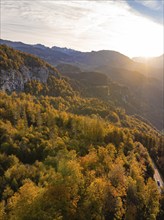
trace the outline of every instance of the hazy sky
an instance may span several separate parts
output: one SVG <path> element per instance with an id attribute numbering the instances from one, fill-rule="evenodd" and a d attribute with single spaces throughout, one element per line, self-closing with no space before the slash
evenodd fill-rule
<path id="1" fill-rule="evenodd" d="M 157 56 L 162 54 L 164 49 L 163 40 L 163 12 L 164 0 L 99 0 L 95 1 L 91 0 L 76 0 L 74 1 L 68 0 L 1 0 L 1 38 L 16 41 L 20 41 L 32 44 L 40 43 L 50 47 L 55 46 L 66 47 L 83 51 L 100 50 L 104 49 L 115 50 L 131 57 L 134 56 Z"/>

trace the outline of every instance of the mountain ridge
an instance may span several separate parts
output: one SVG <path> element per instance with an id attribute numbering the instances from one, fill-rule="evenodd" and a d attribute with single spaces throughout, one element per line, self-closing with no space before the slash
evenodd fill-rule
<path id="1" fill-rule="evenodd" d="M 40 56 L 40 57 L 45 59 L 53 65 L 56 65 L 61 63 L 62 62 L 73 62 L 78 64 L 78 63 L 82 62 L 85 67 L 84 62 L 87 62 L 90 55 L 91 55 L 91 59 L 90 57 L 92 63 L 95 63 L 96 56 L 102 56 L 102 54 L 105 58 L 107 54 L 111 59 L 113 59 L 113 61 L 117 58 L 117 56 L 121 57 L 125 59 L 125 61 L 129 61 L 133 62 L 131 59 L 126 56 L 116 51 L 108 50 L 104 50 L 87 52 L 83 52 L 67 48 L 63 48 L 54 46 L 50 48 L 40 44 L 35 44 L 33 45 L 27 44 L 20 42 L 14 42 L 0 39 L 0 44 L 5 44 L 16 49 L 21 50 L 24 52 L 28 52 L 32 54 Z M 47 60 L 49 59 L 45 57 L 42 57 L 43 53 L 42 55 L 43 50 L 46 50 L 46 56 L 49 52 L 52 56 L 52 53 L 55 57 L 53 58 L 58 58 L 58 61 L 57 59 Z M 73 58 L 69 57 L 69 52 L 73 53 L 74 56 L 76 56 L 77 62 Z M 61 54 L 63 55 L 66 60 L 61 59 Z M 54 52 L 58 53 L 60 54 L 54 54 Z M 37 49 L 39 50 L 34 50 L 33 52 L 33 49 Z M 114 60 L 113 58 L 114 54 L 115 56 Z M 103 60 L 102 58 L 101 63 Z M 31 49 L 31 51 L 28 50 Z M 41 54 L 38 53 L 40 52 Z M 86 59 L 85 57 L 86 55 Z"/>
<path id="2" fill-rule="evenodd" d="M 32 45 L 28 44 L 25 44 L 21 42 L 14 42 L 0 39 L 0 44 L 5 44 L 14 48 L 37 56 L 54 66 L 64 63 L 72 64 L 77 66 L 84 70 L 91 71 L 106 65 L 111 68 L 122 68 L 133 71 L 134 69 L 138 71 L 146 76 L 154 77 L 161 81 L 163 78 L 163 57 L 161 56 L 160 60 L 160 64 L 159 66 L 155 65 L 154 66 L 148 65 L 146 65 L 137 61 L 138 62 L 136 62 L 123 54 L 120 53 L 116 51 L 110 50 L 104 50 L 87 52 L 83 52 L 76 50 L 64 47 L 56 47 L 58 46 L 47 47 L 41 44 L 36 44 Z"/>
<path id="3" fill-rule="evenodd" d="M 149 78 L 137 71 L 126 70 L 121 64 L 116 68 L 108 65 L 105 68 L 103 65 L 96 68 L 91 69 L 90 67 L 85 70 L 79 67 L 81 65 L 75 65 L 78 63 L 64 63 L 69 56 L 68 54 L 64 54 L 63 58 L 63 53 L 59 52 L 60 56 L 55 58 L 51 56 L 52 50 L 48 59 L 55 60 L 62 60 L 62 63 L 55 66 L 61 67 L 60 72 L 67 77 L 73 88 L 87 97 L 97 97 L 108 102 L 112 101 L 115 105 L 126 109 L 127 113 L 132 114 L 139 114 L 155 124 L 159 129 L 163 129 L 163 124 L 162 119 L 164 114 L 162 104 L 162 86 L 159 86 L 158 79 Z M 81 64 L 83 61 L 87 67 L 88 66 L 88 62 L 93 63 L 95 68 L 97 65 L 97 59 L 101 58 L 100 62 L 107 63 L 108 59 L 104 54 L 104 50 L 99 52 L 92 52 L 92 58 L 90 61 L 87 56 L 82 60 Z M 46 54 L 43 49 L 36 49 L 36 47 L 34 52 L 42 51 L 41 58 L 42 56 L 46 57 Z M 117 60 L 113 55 L 112 51 L 105 51 L 105 54 L 112 54 L 112 58 L 117 64 Z M 129 58 L 125 57 L 120 62 L 126 64 L 129 62 Z M 48 92 L 48 88 L 43 86 L 42 90 Z M 64 79 L 62 83 L 66 83 L 68 88 L 70 87 Z M 51 90 L 50 94 L 52 95 L 53 91 L 52 84 L 51 86 Z M 108 80 L 113 82 L 111 83 L 105 83 L 109 81 Z M 17 85 L 21 85 L 18 80 Z M 78 57 L 74 56 L 74 60 Z M 36 75 L 33 79 L 36 80 Z M 99 82 L 102 80 L 103 84 Z M 34 60 L 37 60 L 36 56 Z M 34 87 L 34 85 L 29 85 Z M 116 52 L 115 55 L 118 55 Z M 39 48 L 43 46 L 39 46 Z M 119 54 L 121 57 L 123 56 Z M 66 71 L 65 73 L 62 71 Z"/>

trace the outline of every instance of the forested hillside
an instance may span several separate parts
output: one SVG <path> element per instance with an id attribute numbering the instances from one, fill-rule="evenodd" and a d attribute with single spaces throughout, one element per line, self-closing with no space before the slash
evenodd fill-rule
<path id="1" fill-rule="evenodd" d="M 0 127 L 1 141 L 0 152 L 1 176 L 0 180 L 1 214 L 5 219 L 68 219 L 150 219 L 153 215 L 155 219 L 159 211 L 159 202 L 160 196 L 156 184 L 153 180 L 153 171 L 149 155 L 146 149 L 139 141 L 147 137 L 145 133 L 149 133 L 150 126 L 142 125 L 133 118 L 127 118 L 128 127 L 121 127 L 116 124 L 105 121 L 100 117 L 95 115 L 90 116 L 79 116 L 55 109 L 51 102 L 51 98 L 43 97 L 39 99 L 34 96 L 23 94 L 18 95 L 14 93 L 9 96 L 2 92 L 0 106 L 1 118 Z M 159 139 L 158 134 L 154 132 L 153 137 Z M 137 125 L 133 128 L 135 122 Z"/>
<path id="2" fill-rule="evenodd" d="M 136 71 L 129 71 L 124 69 L 118 68 L 110 68 L 107 66 L 96 69 L 96 71 L 81 71 L 78 67 L 68 64 L 60 64 L 55 67 L 64 75 L 75 81 L 72 85 L 76 85 L 75 88 L 79 88 L 81 93 L 86 97 L 97 97 L 109 103 L 113 103 L 115 106 L 120 107 L 125 109 L 127 114 L 136 114 L 141 116 L 145 118 L 153 124 L 157 129 L 162 130 L 163 126 L 164 126 L 163 121 L 164 110 L 163 107 L 163 85 L 161 86 L 157 79 L 147 77 L 140 73 Z"/>
<path id="3" fill-rule="evenodd" d="M 21 51 L 36 55 L 50 64 L 56 67 L 57 66 L 62 69 L 61 73 L 68 75 L 71 80 L 73 79 L 80 81 L 80 86 L 75 86 L 81 89 L 81 81 L 85 89 L 85 93 L 88 96 L 99 96 L 99 98 L 106 98 L 109 102 L 113 101 L 115 105 L 125 109 L 128 114 L 137 114 L 145 118 L 153 124 L 157 129 L 162 130 L 164 129 L 163 118 L 164 113 L 163 102 L 163 95 L 164 91 L 163 86 L 163 56 L 149 61 L 144 64 L 142 63 L 136 62 L 124 55 L 115 51 L 106 50 L 86 52 L 82 52 L 66 48 L 54 47 L 50 48 L 43 45 L 37 44 L 35 45 L 25 44 L 21 42 L 14 42 L 0 39 L 0 44 L 5 44 Z M 99 87 L 92 84 L 93 79 L 100 79 L 99 73 L 102 75 L 101 80 L 107 76 L 108 78 L 104 87 Z M 79 66 L 81 74 L 74 74 L 77 70 Z M 71 68 L 67 66 L 76 66 L 70 73 Z M 111 83 L 107 84 L 109 78 Z M 66 68 L 62 68 L 63 64 Z"/>
<path id="4" fill-rule="evenodd" d="M 162 172 L 164 167 L 163 160 L 164 153 L 163 136 L 142 118 L 137 116 L 127 116 L 125 111 L 102 99 L 90 97 L 82 97 L 80 90 L 73 82 L 65 78 L 55 69 L 40 59 L 27 54 L 18 52 L 5 46 L 1 46 L 0 105 L 0 219 L 9 220 L 57 220 L 62 219 L 101 220 L 114 220 L 118 219 L 137 220 L 162 219 L 164 209 L 162 196 L 153 178 L 154 172 L 149 154 L 154 160 Z M 22 88 L 18 80 L 21 75 L 21 82 Z"/>

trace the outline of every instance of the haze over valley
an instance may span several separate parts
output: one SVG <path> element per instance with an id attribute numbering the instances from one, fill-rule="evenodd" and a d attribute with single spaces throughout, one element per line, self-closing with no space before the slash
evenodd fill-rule
<path id="1" fill-rule="evenodd" d="M 63 48 L 54 46 L 50 48 L 40 44 L 32 45 L 25 44 L 21 42 L 16 42 L 0 40 L 0 44 L 5 44 L 21 51 L 35 55 L 43 59 L 58 69 L 59 69 L 60 73 L 68 77 L 72 80 L 76 80 L 85 87 L 92 92 L 89 94 L 85 94 L 91 96 L 96 97 L 100 95 L 102 99 L 111 101 L 118 106 L 124 108 L 128 114 L 137 114 L 145 118 L 153 124 L 157 129 L 162 130 L 163 128 L 163 117 L 164 113 L 163 104 L 163 61 L 162 56 L 153 59 L 154 63 L 158 63 L 159 69 L 153 62 L 144 64 L 145 63 L 136 62 L 128 57 L 118 52 L 106 50 L 99 51 L 85 52 L 76 51 L 71 49 Z M 106 79 L 101 82 L 101 78 Z"/>

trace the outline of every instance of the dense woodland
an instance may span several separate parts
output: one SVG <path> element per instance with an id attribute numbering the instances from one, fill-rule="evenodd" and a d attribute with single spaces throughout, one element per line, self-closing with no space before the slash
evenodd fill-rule
<path id="1" fill-rule="evenodd" d="M 135 61 L 126 56 L 115 51 L 106 50 L 87 52 L 82 52 L 64 48 L 54 47 L 50 48 L 43 45 L 33 45 L 17 42 L 8 41 L 0 39 L 0 44 L 5 44 L 16 49 L 39 57 L 58 69 L 60 73 L 74 80 L 78 81 L 78 87 L 76 82 L 76 87 L 80 88 L 81 92 L 89 97 L 98 96 L 102 99 L 114 102 L 115 105 L 125 109 L 127 114 L 137 114 L 145 118 L 153 124 L 156 128 L 160 130 L 164 129 L 163 118 L 164 113 L 163 102 L 163 95 L 164 91 L 163 84 L 163 56 L 159 57 L 155 60 L 151 59 L 144 64 Z M 16 57 L 14 54 L 14 61 L 15 63 L 19 53 L 18 64 L 20 59 L 22 62 L 25 58 L 26 64 L 33 63 L 38 66 L 39 62 L 43 64 L 43 61 L 39 61 L 33 57 L 25 55 L 17 52 Z M 8 57 L 10 58 L 12 52 L 10 47 Z"/>
<path id="2" fill-rule="evenodd" d="M 24 92 L 17 92 L 0 91 L 0 98 L 0 219 L 7 220 L 63 220 L 67 219 L 74 220 L 150 220 L 163 220 L 164 210 L 164 199 L 160 193 L 153 178 L 154 172 L 149 154 L 162 172 L 164 168 L 164 141 L 162 135 L 142 118 L 138 116 L 127 116 L 125 111 L 97 98 L 85 98 L 81 96 L 79 91 L 75 91 L 70 85 L 68 80 L 64 78 L 56 71 L 56 75 L 49 75 L 46 84 L 33 79 L 26 83 Z M 8 70 L 15 68 L 14 59 L 18 52 L 12 58 L 8 59 L 7 53 L 1 54 L 1 67 Z M 19 70 L 24 59 L 28 61 L 30 68 L 34 60 L 25 55 L 15 67 Z M 37 65 L 48 65 L 36 58 Z M 4 56 L 6 61 L 4 64 Z"/>

